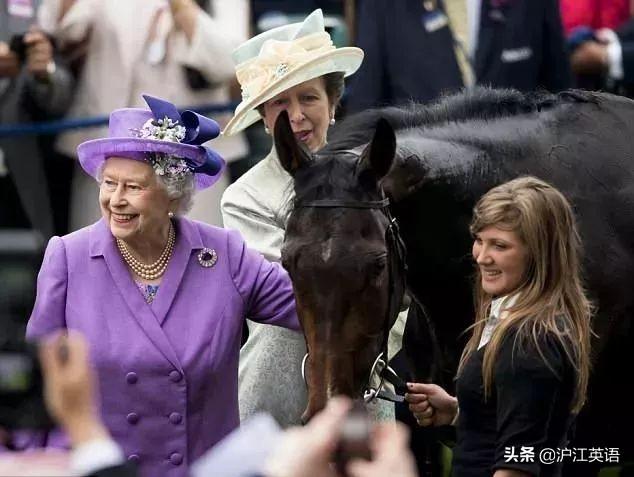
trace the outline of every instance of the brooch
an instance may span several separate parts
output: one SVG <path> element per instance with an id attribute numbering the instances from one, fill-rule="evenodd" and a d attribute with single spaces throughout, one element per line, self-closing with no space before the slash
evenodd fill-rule
<path id="1" fill-rule="evenodd" d="M 279 79 L 288 73 L 289 69 L 289 68 L 288 64 L 284 63 L 279 63 L 276 67 L 274 71 L 274 78 Z"/>
<path id="2" fill-rule="evenodd" d="M 198 253 L 197 257 L 200 265 L 206 268 L 212 267 L 216 264 L 218 257 L 216 251 L 213 249 L 208 248 L 204 248 Z"/>

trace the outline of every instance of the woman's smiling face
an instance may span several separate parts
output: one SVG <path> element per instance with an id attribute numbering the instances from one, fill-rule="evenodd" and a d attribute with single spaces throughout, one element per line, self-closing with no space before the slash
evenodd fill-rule
<path id="1" fill-rule="evenodd" d="M 525 279 L 528 266 L 528 249 L 516 232 L 502 229 L 492 226 L 488 226 L 475 234 L 472 252 L 480 271 L 482 288 L 486 293 L 495 297 L 507 295 L 520 287 Z"/>
<path id="2" fill-rule="evenodd" d="M 165 189 L 159 185 L 152 166 L 145 162 L 123 158 L 112 157 L 106 160 L 101 179 L 99 199 L 102 216 L 107 222 L 114 236 L 128 243 L 144 240 L 162 229 L 169 222 L 168 213 L 172 204 Z"/>
<path id="3" fill-rule="evenodd" d="M 330 120 L 334 117 L 334 108 L 331 104 L 325 88 L 325 83 L 323 77 L 318 77 L 288 89 L 266 102 L 263 106 L 265 124 L 269 130 L 273 131 L 277 118 L 281 111 L 286 110 L 289 116 L 292 129 L 297 139 L 305 144 L 311 152 L 315 152 L 325 145 Z"/>

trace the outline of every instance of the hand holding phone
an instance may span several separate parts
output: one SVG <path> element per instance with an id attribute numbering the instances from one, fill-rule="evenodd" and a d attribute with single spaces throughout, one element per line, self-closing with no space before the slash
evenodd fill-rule
<path id="1" fill-rule="evenodd" d="M 356 459 L 371 460 L 370 440 L 372 429 L 372 423 L 364 404 L 359 401 L 355 401 L 345 417 L 341 425 L 339 441 L 335 454 L 335 462 L 338 472 L 344 476 L 348 476 L 346 469 L 349 462 Z"/>
<path id="2" fill-rule="evenodd" d="M 419 477 L 413 455 L 409 448 L 409 430 L 400 422 L 382 422 L 375 425 L 372 430 L 370 441 L 370 445 L 372 452 L 372 460 L 356 459 L 349 462 L 346 468 L 348 477 Z"/>
<path id="3" fill-rule="evenodd" d="M 339 477 L 332 462 L 339 440 L 341 427 L 351 406 L 351 401 L 346 398 L 337 397 L 330 400 L 325 409 L 313 417 L 308 424 L 302 427 L 292 427 L 284 431 L 275 448 L 269 456 L 262 474 L 273 477 Z"/>

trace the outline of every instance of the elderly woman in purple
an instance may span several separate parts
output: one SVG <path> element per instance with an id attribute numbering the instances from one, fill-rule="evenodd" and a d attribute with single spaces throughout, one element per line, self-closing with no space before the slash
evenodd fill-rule
<path id="1" fill-rule="evenodd" d="M 101 391 L 101 411 L 105 423 L 130 460 L 137 462 L 143 476 L 186 477 L 189 464 L 238 425 L 237 374 L 241 334 L 245 316 L 266 323 L 299 330 L 290 280 L 281 266 L 267 262 L 260 254 L 247 248 L 239 233 L 195 222 L 180 216 L 188 209 L 194 189 L 212 186 L 225 164 L 216 153 L 200 144 L 219 135 L 218 124 L 191 111 L 180 113 L 168 102 L 145 96 L 150 109 L 121 109 L 110 114 L 109 138 L 85 142 L 77 148 L 81 167 L 99 182 L 102 218 L 99 222 L 64 237 L 53 237 L 49 243 L 38 279 L 36 303 L 27 328 L 29 338 L 40 338 L 58 330 L 73 329 L 82 332 L 89 340 Z M 47 445 L 64 445 L 65 437 L 55 431 L 49 435 Z"/>

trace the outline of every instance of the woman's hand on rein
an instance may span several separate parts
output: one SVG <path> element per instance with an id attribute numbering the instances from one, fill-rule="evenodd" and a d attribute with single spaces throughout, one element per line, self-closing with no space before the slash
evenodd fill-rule
<path id="1" fill-rule="evenodd" d="M 448 425 L 452 423 L 458 411 L 458 404 L 457 399 L 449 394 L 441 387 L 435 384 L 421 383 L 408 383 L 408 392 L 405 397 L 409 404 L 409 408 L 415 417 L 419 425 L 424 426 L 435 426 Z"/>

